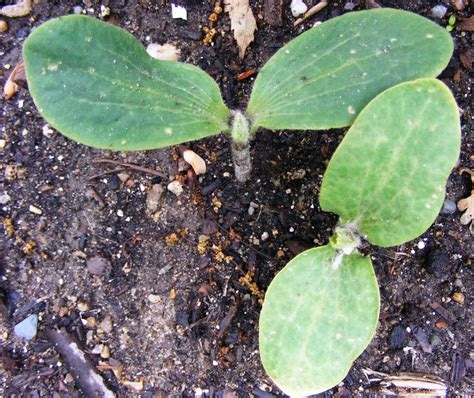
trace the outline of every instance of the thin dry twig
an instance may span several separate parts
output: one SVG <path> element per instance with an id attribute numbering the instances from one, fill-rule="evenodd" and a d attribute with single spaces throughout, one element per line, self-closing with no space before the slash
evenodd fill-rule
<path id="1" fill-rule="evenodd" d="M 129 163 L 117 161 L 111 159 L 99 158 L 100 159 L 95 159 L 91 162 L 96 163 L 103 163 L 116 165 L 125 168 L 157 176 L 164 178 L 168 178 L 165 174 L 153 169 Z"/>
<path id="2" fill-rule="evenodd" d="M 322 0 L 317 4 L 309 9 L 301 18 L 297 19 L 294 23 L 294 28 L 302 23 L 307 19 L 311 17 L 326 7 L 328 3 L 327 1 Z"/>

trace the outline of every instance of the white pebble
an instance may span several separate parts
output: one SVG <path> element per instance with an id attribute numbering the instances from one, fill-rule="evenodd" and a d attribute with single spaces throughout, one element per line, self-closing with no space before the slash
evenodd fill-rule
<path id="1" fill-rule="evenodd" d="M 268 239 L 269 237 L 269 233 L 265 231 L 266 232 L 263 232 L 261 236 L 261 240 L 264 241 Z"/>
<path id="2" fill-rule="evenodd" d="M 419 241 L 417 245 L 418 249 L 420 249 L 420 250 L 424 249 L 426 245 L 424 241 Z"/>
<path id="3" fill-rule="evenodd" d="M 290 7 L 291 9 L 292 15 L 295 17 L 297 17 L 303 14 L 307 11 L 307 5 L 301 0 L 292 0 Z"/>
<path id="4" fill-rule="evenodd" d="M 30 205 L 29 207 L 29 211 L 34 214 L 39 215 L 41 215 L 42 214 L 42 210 L 39 208 L 33 205 Z"/>
<path id="5" fill-rule="evenodd" d="M 118 217 L 123 217 L 124 215 L 124 214 L 123 210 L 119 209 L 118 211 L 117 209 L 117 213 Z"/>
<path id="6" fill-rule="evenodd" d="M 183 192 L 184 190 L 180 182 L 176 180 L 168 184 L 167 189 L 173 193 L 177 196 L 180 196 Z"/>
<path id="7" fill-rule="evenodd" d="M 443 5 L 436 5 L 431 9 L 431 13 L 434 18 L 438 18 L 440 19 L 444 17 L 447 11 L 447 7 L 446 7 Z"/>

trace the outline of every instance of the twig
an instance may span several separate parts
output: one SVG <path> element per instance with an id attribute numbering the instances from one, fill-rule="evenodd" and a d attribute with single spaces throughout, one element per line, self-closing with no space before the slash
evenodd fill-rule
<path id="1" fill-rule="evenodd" d="M 85 396 L 92 397 L 115 398 L 116 396 L 105 384 L 103 378 L 96 372 L 94 367 L 77 344 L 64 329 L 58 331 L 50 328 L 46 333 L 47 337 L 54 345 L 57 351 L 61 356 L 68 369 L 77 381 L 78 385 L 82 390 Z"/>
<path id="2" fill-rule="evenodd" d="M 327 1 L 323 0 L 308 10 L 301 18 L 297 19 L 294 23 L 294 27 L 298 26 L 299 25 L 307 19 L 314 15 L 323 9 L 327 6 Z"/>
<path id="3" fill-rule="evenodd" d="M 99 173 L 91 176 L 86 179 L 89 181 L 90 181 L 94 179 L 99 178 L 101 177 L 109 174 L 120 173 L 127 170 L 126 168 L 117 168 L 117 169 L 105 171 L 106 172 Z"/>
<path id="4" fill-rule="evenodd" d="M 95 159 L 91 162 L 96 163 L 104 163 L 111 164 L 138 171 L 149 174 L 162 177 L 163 178 L 168 178 L 165 174 L 153 169 L 148 168 L 133 164 L 124 162 L 117 161 L 109 159 L 105 159 L 101 158 L 102 159 Z"/>

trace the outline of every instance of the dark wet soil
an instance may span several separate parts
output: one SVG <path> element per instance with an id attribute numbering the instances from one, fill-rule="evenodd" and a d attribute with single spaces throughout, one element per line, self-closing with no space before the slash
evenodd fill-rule
<path id="1" fill-rule="evenodd" d="M 10 197 L 0 208 L 3 225 L 1 244 L 1 314 L 0 331 L 1 351 L 0 390 L 5 397 L 83 397 L 70 369 L 48 338 L 48 330 L 62 328 L 81 346 L 113 392 L 122 397 L 266 397 L 283 396 L 264 373 L 258 355 L 259 297 L 286 262 L 304 249 L 326 243 L 338 219 L 319 210 L 318 193 L 324 169 L 345 131 L 259 132 L 251 150 L 255 167 L 251 181 L 241 186 L 234 181 L 227 137 L 219 136 L 188 144 L 209 163 L 205 176 L 191 179 L 179 198 L 165 188 L 177 175 L 186 176 L 178 156 L 183 147 L 135 153 L 101 151 L 79 145 L 48 129 L 35 108 L 26 88 L 9 101 L 2 100 L 1 137 L 6 143 L 0 154 L 0 194 Z M 361 370 L 368 368 L 393 375 L 399 372 L 419 372 L 443 378 L 451 396 L 473 395 L 472 356 L 469 343 L 472 332 L 471 296 L 473 240 L 468 226 L 460 224 L 460 212 L 447 206 L 424 236 L 399 247 L 375 250 L 372 255 L 381 291 L 381 315 L 376 337 L 357 361 L 343 383 L 323 396 L 367 396 L 371 387 Z M 253 79 L 235 80 L 237 75 L 262 65 L 278 48 L 317 22 L 343 14 L 345 2 L 335 2 L 296 29 L 285 0 L 281 26 L 270 26 L 265 19 L 263 1 L 251 2 L 259 28 L 244 60 L 240 61 L 227 16 L 221 16 L 215 26 L 221 33 L 210 47 L 202 44 L 202 29 L 215 4 L 188 0 L 188 21 L 171 19 L 170 6 L 152 1 L 38 1 L 27 18 L 5 18 L 9 29 L 0 35 L 1 66 L 0 79 L 3 85 L 11 70 L 20 60 L 22 43 L 34 27 L 51 18 L 72 13 L 73 6 L 80 6 L 90 15 L 99 16 L 101 4 L 111 8 L 107 20 L 130 31 L 142 42 L 174 43 L 181 51 L 181 60 L 200 66 L 217 81 L 230 108 L 244 108 Z M 471 193 L 469 174 L 459 172 L 464 167 L 474 170 L 471 98 L 472 32 L 454 28 L 455 54 L 441 78 L 452 90 L 462 112 L 463 143 L 460 160 L 447 184 L 447 199 L 455 202 Z M 29 342 L 15 338 L 13 327 L 32 313 L 39 316 L 37 336 Z M 378 1 L 383 6 L 408 10 L 430 17 L 435 1 Z M 161 176 L 96 161 L 104 158 L 158 170 Z M 447 17 L 435 21 L 444 26 L 451 14 L 466 18 L 469 10 L 458 11 L 446 1 Z M 164 192 L 153 206 L 149 194 L 160 185 Z M 241 278 L 250 274 L 258 289 L 251 290 Z M 362 1 L 354 1 L 356 11 L 365 7 Z"/>

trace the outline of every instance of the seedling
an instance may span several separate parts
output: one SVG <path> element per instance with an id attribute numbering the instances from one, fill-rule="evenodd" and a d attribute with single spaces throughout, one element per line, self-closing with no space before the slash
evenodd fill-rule
<path id="1" fill-rule="evenodd" d="M 263 68 L 257 77 L 246 112 L 230 111 L 223 102 L 217 84 L 205 72 L 194 66 L 177 62 L 152 59 L 135 38 L 124 30 L 89 17 L 74 15 L 51 20 L 37 28 L 25 42 L 23 53 L 30 92 L 42 116 L 61 133 L 81 143 L 95 147 L 116 150 L 141 150 L 159 148 L 218 134 L 222 132 L 231 135 L 236 179 L 242 181 L 248 179 L 251 171 L 249 142 L 259 128 L 296 130 L 307 129 L 315 130 L 349 126 L 368 102 L 384 90 L 396 84 L 418 78 L 437 76 L 449 61 L 453 46 L 449 34 L 431 21 L 412 13 L 390 9 L 378 9 L 351 13 L 330 20 L 304 33 L 280 49 Z"/>
<path id="2" fill-rule="evenodd" d="M 373 336 L 377 325 L 379 312 L 379 291 L 371 260 L 357 251 L 363 240 L 382 247 L 399 245 L 417 237 L 431 225 L 443 204 L 445 183 L 458 158 L 460 143 L 459 111 L 451 93 L 444 84 L 434 79 L 421 79 L 397 85 L 381 93 L 362 110 L 330 161 L 322 183 L 320 198 L 321 209 L 339 214 L 340 219 L 334 235 L 327 246 L 307 250 L 290 261 L 274 279 L 267 290 L 260 318 L 260 354 L 267 373 L 284 392 L 292 396 L 306 396 L 324 391 L 338 384 L 347 374 L 353 362 L 366 348 Z"/>
<path id="3" fill-rule="evenodd" d="M 460 131 L 456 105 L 448 88 L 434 79 L 449 62 L 454 45 L 446 30 L 415 14 L 389 8 L 350 13 L 330 20 L 306 32 L 283 47 L 264 66 L 257 77 L 246 112 L 230 111 L 223 102 L 217 84 L 205 73 L 192 65 L 152 59 L 131 35 L 118 28 L 85 16 L 71 16 L 55 19 L 40 26 L 26 41 L 23 52 L 30 92 L 43 117 L 54 127 L 68 137 L 94 147 L 118 150 L 140 150 L 157 148 L 194 140 L 224 132 L 231 136 L 236 179 L 244 182 L 251 173 L 249 142 L 258 129 L 317 130 L 353 125 L 333 157 L 323 180 L 320 202 L 322 208 L 340 215 L 340 224 L 328 245 L 305 252 L 294 259 L 277 275 L 267 291 L 260 319 L 260 347 L 263 364 L 269 375 L 284 392 L 296 396 L 310 395 L 332 387 L 345 377 L 352 363 L 370 342 L 378 320 L 379 296 L 377 283 L 370 258 L 360 255 L 358 248 L 363 240 L 385 247 L 400 244 L 418 236 L 433 222 L 443 201 L 444 183 L 458 155 Z"/>

